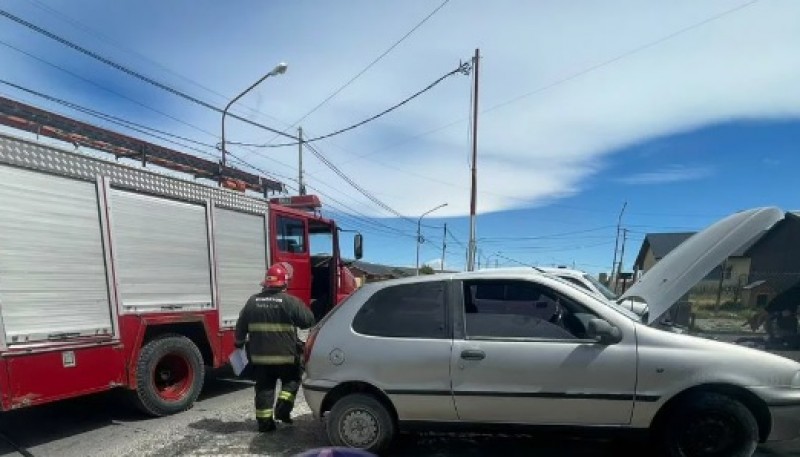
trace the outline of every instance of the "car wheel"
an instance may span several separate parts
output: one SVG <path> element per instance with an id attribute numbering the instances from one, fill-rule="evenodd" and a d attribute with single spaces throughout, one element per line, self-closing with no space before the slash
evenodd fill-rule
<path id="1" fill-rule="evenodd" d="M 330 442 L 335 446 L 343 446 L 361 449 L 373 452 L 378 452 L 386 448 L 393 438 L 395 433 L 395 423 L 387 408 L 373 396 L 362 394 L 350 394 L 336 402 L 333 406 L 327 421 L 327 432 Z"/>
<path id="2" fill-rule="evenodd" d="M 739 401 L 724 395 L 712 393 L 705 393 L 687 398 L 672 412 L 661 434 L 661 446 L 670 457 L 751 457 L 755 451 L 759 436 L 757 423 L 751 412 Z"/>
<path id="3" fill-rule="evenodd" d="M 202 355 L 196 345 L 188 338 L 178 335 L 165 335 L 149 342 L 140 351 L 136 374 L 137 388 L 133 393 L 136 406 L 145 413 L 156 417 L 173 414 L 189 409 L 199 396 L 204 380 L 204 368 Z"/>

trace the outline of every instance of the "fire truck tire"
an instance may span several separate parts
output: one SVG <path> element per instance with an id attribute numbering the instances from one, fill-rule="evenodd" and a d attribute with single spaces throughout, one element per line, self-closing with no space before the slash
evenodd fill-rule
<path id="1" fill-rule="evenodd" d="M 157 338 L 149 342 L 141 349 L 137 365 L 137 387 L 133 393 L 136 406 L 145 413 L 154 416 L 164 416 L 184 411 L 190 408 L 196 400 L 202 388 L 205 369 L 202 356 L 196 345 L 189 339 L 180 335 L 169 334 Z"/>

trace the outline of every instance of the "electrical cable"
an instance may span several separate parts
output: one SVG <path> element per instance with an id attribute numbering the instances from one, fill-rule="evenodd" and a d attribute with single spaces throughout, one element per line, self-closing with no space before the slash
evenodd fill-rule
<path id="1" fill-rule="evenodd" d="M 328 96 L 321 102 L 288 127 L 287 130 L 296 126 L 331 100 L 348 87 L 403 42 L 437 13 L 450 1 L 444 0 L 443 2 L 398 40 L 354 76 Z M 271 143 L 277 136 L 269 140 L 267 143 Z"/>
<path id="2" fill-rule="evenodd" d="M 467 74 L 471 71 L 471 65 L 468 63 L 460 63 L 457 68 L 445 74 L 424 88 L 396 104 L 384 110 L 379 113 L 359 122 L 324 135 L 319 136 L 303 140 L 302 144 L 307 145 L 310 143 L 330 138 L 345 133 L 375 120 L 399 108 L 430 90 L 446 79 L 458 73 Z M 264 148 L 273 148 L 295 146 L 301 144 L 299 141 L 287 143 L 268 144 L 260 143 L 235 142 L 231 141 L 226 144 Z"/>
<path id="3" fill-rule="evenodd" d="M 14 15 L 4 10 L 0 9 L 0 15 L 38 33 L 58 42 L 91 58 L 165 91 L 169 92 L 186 100 L 219 113 L 223 113 L 224 110 L 207 102 L 162 83 L 102 56 L 96 53 Z M 229 116 L 238 120 L 246 123 L 294 140 L 299 140 L 295 136 L 285 133 L 273 128 L 238 115 L 234 113 L 228 113 Z"/>
<path id="4" fill-rule="evenodd" d="M 685 33 L 703 26 L 757 3 L 760 0 L 752 0 L 743 4 L 687 26 L 674 32 L 624 52 L 614 57 L 542 86 L 524 94 L 519 95 L 480 111 L 480 114 L 485 114 L 516 102 L 523 99 L 543 92 L 595 71 L 665 42 Z M 390 146 L 358 156 L 351 160 L 357 160 L 390 149 L 394 148 L 453 126 L 465 121 L 469 121 L 470 117 L 465 117 L 412 136 L 402 141 Z"/>

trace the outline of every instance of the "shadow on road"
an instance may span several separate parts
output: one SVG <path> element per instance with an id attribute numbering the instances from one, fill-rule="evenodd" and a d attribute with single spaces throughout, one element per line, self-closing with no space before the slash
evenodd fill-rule
<path id="1" fill-rule="evenodd" d="M 111 391 L 8 412 L 0 413 L 0 433 L 21 448 L 30 448 L 69 437 L 111 426 L 119 426 L 153 419 L 139 411 L 133 405 L 127 391 L 119 390 Z M 221 379 L 215 376 L 224 376 L 225 372 L 215 373 L 207 378 L 198 402 L 251 387 L 253 383 L 232 379 Z M 11 444 L 0 439 L 0 455 L 19 455 Z M 202 408 L 202 404 L 194 406 Z"/>
<path id="2" fill-rule="evenodd" d="M 240 432 L 252 432 L 257 430 L 257 425 L 254 419 L 245 420 L 240 422 L 223 421 L 218 419 L 203 419 L 190 424 L 189 423 L 189 428 L 211 433 L 220 434 L 228 434 Z"/>

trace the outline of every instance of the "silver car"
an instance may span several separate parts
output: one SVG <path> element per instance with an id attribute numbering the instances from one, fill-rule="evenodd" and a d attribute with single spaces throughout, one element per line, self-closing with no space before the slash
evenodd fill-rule
<path id="1" fill-rule="evenodd" d="M 643 323 L 639 317 L 555 277 L 534 272 L 486 272 L 434 275 L 364 285 L 313 329 L 306 344 L 306 373 L 302 388 L 315 417 L 325 419 L 331 444 L 379 451 L 387 446 L 399 430 L 435 426 L 508 430 L 512 427 L 549 426 L 640 431 L 649 431 L 672 456 L 751 456 L 759 442 L 794 438 L 800 434 L 800 364 L 778 356 L 738 346 L 659 330 Z M 736 248 L 783 218 L 784 213 L 776 208 L 761 208 L 734 214 L 694 236 L 663 259 L 624 295 L 648 302 L 651 322 L 659 319 L 682 294 Z"/>

